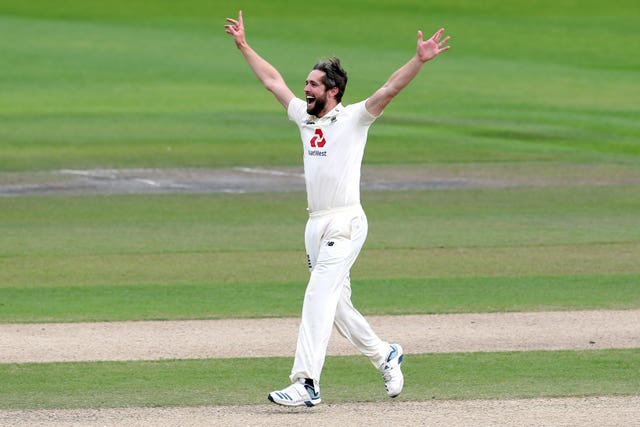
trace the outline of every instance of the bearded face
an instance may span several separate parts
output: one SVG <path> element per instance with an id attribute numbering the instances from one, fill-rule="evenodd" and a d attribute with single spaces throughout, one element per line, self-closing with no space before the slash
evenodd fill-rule
<path id="1" fill-rule="evenodd" d="M 316 70 L 312 70 L 307 79 L 304 90 L 307 104 L 307 113 L 316 117 L 320 117 L 333 108 L 337 103 L 333 97 L 331 97 L 323 82 L 325 73 L 322 71 Z"/>
<path id="2" fill-rule="evenodd" d="M 327 94 L 325 91 L 324 93 L 316 96 L 306 96 L 307 104 L 307 113 L 311 115 L 318 116 L 324 109 L 326 105 L 327 101 Z"/>

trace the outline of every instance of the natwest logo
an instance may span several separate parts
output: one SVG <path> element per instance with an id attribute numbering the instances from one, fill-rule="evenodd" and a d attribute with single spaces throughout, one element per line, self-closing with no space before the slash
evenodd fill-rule
<path id="1" fill-rule="evenodd" d="M 315 133 L 310 142 L 311 147 L 317 148 L 321 148 L 325 146 L 326 142 L 326 140 L 321 129 L 317 129 L 316 128 Z"/>

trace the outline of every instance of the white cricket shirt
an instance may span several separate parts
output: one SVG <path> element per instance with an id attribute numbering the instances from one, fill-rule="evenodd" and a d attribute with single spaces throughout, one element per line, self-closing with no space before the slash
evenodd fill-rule
<path id="1" fill-rule="evenodd" d="M 288 118 L 298 125 L 302 141 L 305 178 L 309 212 L 315 212 L 360 204 L 360 186 L 361 166 L 369 128 L 376 118 L 365 109 L 366 100 L 346 107 L 340 104 L 320 119 L 306 112 L 306 101 L 295 97 L 288 105 Z"/>

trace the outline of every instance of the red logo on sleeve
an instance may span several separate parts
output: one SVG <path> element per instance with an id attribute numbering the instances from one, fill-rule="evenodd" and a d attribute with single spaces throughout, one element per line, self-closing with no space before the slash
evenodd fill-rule
<path id="1" fill-rule="evenodd" d="M 321 148 L 325 146 L 326 142 L 326 140 L 321 129 L 317 129 L 316 128 L 315 133 L 310 142 L 311 146 L 312 147 L 317 148 Z"/>

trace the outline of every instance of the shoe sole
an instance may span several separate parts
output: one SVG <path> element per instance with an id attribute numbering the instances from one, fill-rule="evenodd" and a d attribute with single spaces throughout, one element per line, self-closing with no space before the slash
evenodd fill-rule
<path id="1" fill-rule="evenodd" d="M 268 400 L 278 405 L 288 407 L 296 407 L 303 406 L 312 407 L 320 403 L 321 401 L 322 400 L 318 399 L 314 402 L 315 401 L 305 401 L 301 404 L 290 404 L 282 402 L 276 401 L 269 393 L 268 398 Z"/>

